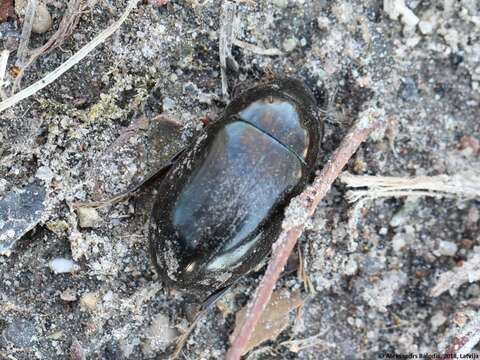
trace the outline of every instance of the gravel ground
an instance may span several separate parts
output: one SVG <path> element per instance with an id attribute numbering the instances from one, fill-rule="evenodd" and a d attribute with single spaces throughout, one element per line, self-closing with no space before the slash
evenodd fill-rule
<path id="1" fill-rule="evenodd" d="M 141 3 L 114 35 L 53 84 L 0 115 L 0 211 L 0 225 L 10 220 L 5 199 L 19 205 L 19 189 L 40 185 L 47 195 L 36 214 L 27 205 L 18 216 L 21 237 L 7 256 L 0 256 L 0 359 L 168 359 L 173 350 L 175 338 L 186 330 L 191 320 L 193 306 L 189 295 L 164 289 L 154 274 L 148 255 L 147 228 L 155 186 L 147 186 L 126 202 L 96 210 L 73 211 L 72 202 L 101 199 L 130 188 L 189 142 L 209 119 L 213 120 L 227 103 L 222 94 L 219 54 L 221 7 L 217 1 L 173 0 L 160 7 Z M 468 171 L 480 172 L 480 5 L 477 0 L 452 1 L 405 0 L 408 8 L 399 6 L 403 1 L 384 1 L 398 5 L 384 10 L 383 1 L 262 0 L 237 2 L 238 40 L 266 49 L 280 49 L 281 55 L 266 56 L 243 46 L 234 46 L 232 53 L 240 68 L 228 74 L 229 88 L 246 81 L 254 83 L 271 74 L 300 77 L 313 91 L 325 115 L 325 132 L 319 169 L 339 143 L 361 109 L 372 103 L 386 111 L 386 127 L 366 142 L 349 164 L 349 172 L 362 175 L 398 176 L 456 174 Z M 376 359 L 388 353 L 407 354 L 432 353 L 445 349 L 451 337 L 471 325 L 480 314 L 480 234 L 480 201 L 455 198 L 390 198 L 365 203 L 356 227 L 352 230 L 351 206 L 345 198 L 346 188 L 339 181 L 321 205 L 300 242 L 306 270 L 316 292 L 307 293 L 294 271 L 285 274 L 277 286 L 290 292 L 301 290 L 305 293 L 305 305 L 292 315 L 289 327 L 274 340 L 264 343 L 249 354 L 248 359 Z M 237 311 L 246 304 L 261 276 L 261 269 L 242 279 L 199 323 L 180 356 L 186 359 L 220 359 L 227 350 Z M 24 87 L 52 71 L 122 13 L 125 1 L 90 1 L 74 33 L 61 47 L 41 57 L 26 73 Z M 55 30 L 65 9 L 63 2 L 46 1 L 54 22 L 48 33 L 31 35 L 31 48 L 42 45 Z M 15 48 L 15 38 L 1 38 L 4 47 Z M 51 263 L 56 257 L 70 260 Z"/>

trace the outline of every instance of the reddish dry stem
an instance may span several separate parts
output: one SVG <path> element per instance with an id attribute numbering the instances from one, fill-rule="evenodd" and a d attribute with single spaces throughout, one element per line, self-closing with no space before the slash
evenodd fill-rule
<path id="1" fill-rule="evenodd" d="M 243 351 L 265 308 L 269 301 L 276 283 L 287 262 L 289 256 L 305 227 L 305 223 L 284 229 L 273 246 L 273 253 L 264 276 L 259 285 L 253 300 L 249 305 L 247 314 L 241 328 L 226 355 L 226 360 L 237 360 L 242 356 Z M 330 189 L 333 183 L 340 174 L 343 168 L 356 151 L 362 142 L 364 142 L 373 129 L 379 125 L 379 119 L 375 120 L 372 119 L 366 127 L 365 122 L 358 121 L 352 128 L 324 167 L 311 186 L 306 189 L 300 196 L 303 201 L 305 213 L 311 216 L 320 202 Z"/>

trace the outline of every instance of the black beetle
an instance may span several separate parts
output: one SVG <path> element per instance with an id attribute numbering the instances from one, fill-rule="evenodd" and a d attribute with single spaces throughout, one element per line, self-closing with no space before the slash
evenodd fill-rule
<path id="1" fill-rule="evenodd" d="M 208 126 L 189 148 L 180 153 L 171 163 L 167 173 L 157 188 L 158 193 L 151 215 L 149 240 L 151 257 L 159 275 L 169 286 L 194 292 L 207 290 L 213 292 L 231 283 L 257 266 L 269 254 L 272 243 L 280 232 L 284 209 L 292 197 L 300 193 L 313 173 L 323 132 L 322 120 L 317 116 L 316 103 L 311 93 L 298 79 L 279 79 L 250 88 L 232 100 L 218 120 Z"/>

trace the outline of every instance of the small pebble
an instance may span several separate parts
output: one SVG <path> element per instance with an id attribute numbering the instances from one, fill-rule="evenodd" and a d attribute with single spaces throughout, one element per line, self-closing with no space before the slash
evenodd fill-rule
<path id="1" fill-rule="evenodd" d="M 325 16 L 319 16 L 317 19 L 317 24 L 319 29 L 323 31 L 329 30 L 328 29 L 330 25 L 330 20 Z"/>
<path id="2" fill-rule="evenodd" d="M 439 247 L 435 253 L 436 255 L 443 256 L 449 256 L 451 257 L 455 255 L 458 249 L 458 247 L 455 242 L 445 241 L 440 241 L 439 246 Z"/>
<path id="3" fill-rule="evenodd" d="M 96 209 L 87 207 L 81 207 L 77 209 L 77 213 L 79 218 L 79 226 L 82 228 L 92 228 L 96 227 L 100 223 L 101 219 Z"/>
<path id="4" fill-rule="evenodd" d="M 434 25 L 433 23 L 428 21 L 423 20 L 421 21 L 420 21 L 418 25 L 420 32 L 424 35 L 432 34 L 433 33 Z"/>
<path id="5" fill-rule="evenodd" d="M 388 229 L 387 227 L 383 227 L 379 230 L 379 234 L 383 236 L 388 234 Z"/>
<path id="6" fill-rule="evenodd" d="M 176 104 L 174 100 L 168 97 L 164 97 L 162 102 L 163 110 L 166 111 L 174 109 L 174 108 L 176 105 Z"/>
<path id="7" fill-rule="evenodd" d="M 283 43 L 283 47 L 286 52 L 291 52 L 296 48 L 298 41 L 295 37 L 293 37 L 286 39 Z"/>
<path id="8" fill-rule="evenodd" d="M 154 316 L 150 325 L 145 332 L 147 339 L 142 345 L 142 349 L 144 354 L 149 355 L 153 354 L 158 351 L 163 351 L 173 342 L 174 342 L 178 335 L 176 329 L 170 325 L 169 318 L 162 314 L 158 314 Z"/>
<path id="9" fill-rule="evenodd" d="M 35 324 L 29 321 L 23 319 L 15 320 L 15 321 L 6 327 L 2 334 L 5 339 L 13 344 L 19 348 L 28 348 L 32 346 L 34 342 L 35 336 Z"/>
<path id="10" fill-rule="evenodd" d="M 353 275 L 357 272 L 358 268 L 358 266 L 357 262 L 354 258 L 350 258 L 346 264 L 345 265 L 344 271 L 346 275 Z"/>
<path id="11" fill-rule="evenodd" d="M 80 304 L 83 309 L 90 311 L 94 311 L 96 308 L 98 300 L 98 296 L 97 293 L 93 292 L 88 292 L 84 294 L 83 295 L 80 300 Z"/>
<path id="12" fill-rule="evenodd" d="M 72 302 L 77 300 L 76 292 L 73 290 L 69 288 L 65 290 L 60 294 L 60 298 L 64 301 L 68 302 Z"/>
<path id="13" fill-rule="evenodd" d="M 79 270 L 79 266 L 72 260 L 63 258 L 55 258 L 48 263 L 49 268 L 56 274 L 67 273 L 71 273 L 75 272 Z"/>
<path id="14" fill-rule="evenodd" d="M 42 166 L 37 169 L 35 176 L 35 177 L 43 181 L 47 184 L 50 184 L 54 176 L 53 172 L 52 171 L 49 167 L 45 166 Z"/>
<path id="15" fill-rule="evenodd" d="M 36 10 L 35 15 L 32 26 L 32 31 L 39 34 L 47 32 L 51 28 L 52 24 L 52 18 L 48 9 L 47 5 L 43 2 L 39 0 Z M 23 17 L 26 11 L 28 3 L 28 0 L 15 0 L 15 10 L 17 14 Z"/>

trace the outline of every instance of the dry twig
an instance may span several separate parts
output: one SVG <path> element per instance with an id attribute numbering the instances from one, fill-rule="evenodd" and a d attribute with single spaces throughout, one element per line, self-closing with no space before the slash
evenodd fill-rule
<path id="1" fill-rule="evenodd" d="M 219 41 L 219 52 L 221 72 L 222 90 L 222 94 L 225 100 L 228 96 L 227 65 L 239 66 L 237 65 L 231 54 L 232 46 L 235 39 L 238 25 L 238 21 L 236 17 L 236 4 L 229 1 L 225 1 L 222 5 L 220 30 Z"/>
<path id="2" fill-rule="evenodd" d="M 70 0 L 66 11 L 61 21 L 57 30 L 44 45 L 31 51 L 29 59 L 25 63 L 25 56 L 20 62 L 20 56 L 17 60 L 17 66 L 20 66 L 20 72 L 17 76 L 12 90 L 12 94 L 16 92 L 16 90 L 20 88 L 21 81 L 26 69 L 32 65 L 37 59 L 39 57 L 60 46 L 73 32 L 79 21 L 81 13 L 81 5 L 84 0 Z"/>
<path id="3" fill-rule="evenodd" d="M 346 136 L 331 158 L 311 185 L 301 194 L 293 199 L 286 212 L 286 216 L 282 224 L 283 229 L 278 239 L 274 244 L 272 256 L 264 276 L 256 292 L 254 299 L 250 302 L 245 320 L 226 357 L 229 360 L 235 360 L 240 359 L 244 349 L 271 296 L 272 292 L 294 246 L 304 230 L 305 224 L 309 218 L 314 212 L 319 203 L 327 193 L 345 165 L 361 144 L 376 127 L 378 127 L 383 117 L 383 112 L 371 109 L 361 113 L 359 119 Z"/>
<path id="4" fill-rule="evenodd" d="M 468 199 L 480 197 L 480 174 L 473 171 L 469 171 L 449 176 L 445 175 L 433 176 L 421 176 L 409 178 L 405 177 L 391 177 L 360 175 L 355 175 L 345 172 L 340 175 L 339 179 L 352 189 L 346 193 L 346 197 L 350 202 L 355 203 L 352 209 L 348 223 L 350 230 L 350 235 L 355 239 L 358 235 L 357 226 L 361 216 L 361 211 L 368 202 L 379 198 L 392 197 L 416 197 L 425 196 L 439 198 L 443 197 Z"/>
<path id="5" fill-rule="evenodd" d="M 3 88 L 4 87 L 6 83 L 5 81 L 5 77 L 10 51 L 5 49 L 0 54 L 0 95 L 2 99 L 3 100 L 6 96 L 5 92 Z"/>
<path id="6" fill-rule="evenodd" d="M 121 17 L 111 25 L 100 33 L 65 62 L 43 78 L 0 103 L 0 112 L 11 107 L 24 99 L 29 97 L 50 84 L 71 68 L 78 63 L 99 45 L 105 41 L 109 37 L 121 26 L 131 12 L 136 6 L 139 0 L 130 0 L 127 7 Z"/>
<path id="7" fill-rule="evenodd" d="M 29 0 L 26 10 L 25 17 L 22 29 L 21 40 L 17 52 L 17 58 L 16 65 L 22 67 L 28 54 L 28 46 L 30 39 L 33 24 L 38 3 L 38 0 Z"/>
<path id="8" fill-rule="evenodd" d="M 473 171 L 469 171 L 449 176 L 445 175 L 433 176 L 422 176 L 409 178 L 401 177 L 361 176 L 353 175 L 347 172 L 343 173 L 340 177 L 341 181 L 351 188 L 356 188 L 347 193 L 347 199 L 352 202 L 385 197 L 418 196 L 445 197 L 472 198 L 480 197 L 480 174 Z M 358 188 L 368 188 L 361 190 Z"/>
<path id="9" fill-rule="evenodd" d="M 442 355 L 441 359 L 447 359 L 458 358 L 462 355 L 465 356 L 470 353 L 475 346 L 480 342 L 480 317 L 477 313 L 468 323 L 460 328 L 457 333 L 450 341 L 448 345 L 443 352 L 440 352 Z"/>
<path id="10" fill-rule="evenodd" d="M 269 56 L 279 56 L 283 54 L 279 49 L 275 48 L 263 48 L 259 46 L 242 41 L 238 39 L 233 39 L 233 44 L 236 46 L 249 51 L 256 54 L 260 55 Z"/>

